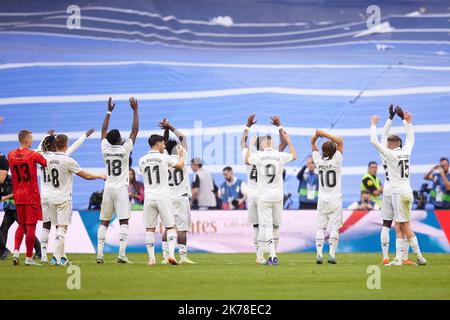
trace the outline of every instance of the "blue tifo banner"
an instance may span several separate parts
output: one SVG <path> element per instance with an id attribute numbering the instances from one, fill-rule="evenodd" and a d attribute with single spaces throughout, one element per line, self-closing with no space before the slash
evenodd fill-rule
<path id="1" fill-rule="evenodd" d="M 235 253 L 253 252 L 252 226 L 247 222 L 247 211 L 193 211 L 191 228 L 188 237 L 188 247 L 191 252 Z M 338 252 L 380 252 L 380 243 L 381 217 L 379 211 L 362 211 L 344 210 Z M 422 251 L 427 252 L 450 252 L 450 210 L 413 211 L 411 215 L 412 226 L 418 238 Z M 280 232 L 279 252 L 310 252 L 315 250 L 315 235 L 317 224 L 315 211 L 303 211 L 292 210 L 283 212 L 283 220 Z M 66 236 L 66 253 L 95 253 L 97 245 L 97 232 L 99 224 L 99 211 L 74 211 L 71 225 Z M 129 223 L 129 241 L 128 252 L 146 252 L 144 240 L 145 230 L 142 211 L 132 211 Z M 112 253 L 118 252 L 119 240 L 119 221 L 114 217 L 107 231 L 105 251 Z M 14 223 L 9 232 L 10 236 L 6 246 L 12 251 L 16 226 Z M 53 252 L 55 233 L 54 227 L 50 233 L 49 252 Z M 157 250 L 161 251 L 161 227 L 157 227 Z M 391 251 L 395 250 L 395 234 L 392 228 L 391 233 Z M 37 235 L 41 234 L 42 223 L 40 222 L 37 229 Z M 0 212 L 0 221 L 4 213 Z M 21 250 L 26 250 L 23 243 Z"/>
<path id="2" fill-rule="evenodd" d="M 192 224 L 188 239 L 188 245 L 191 251 L 201 252 L 230 253 L 253 252 L 252 227 L 248 222 L 246 211 L 192 211 Z M 382 220 L 379 211 L 362 211 L 344 210 L 344 221 L 341 230 L 340 241 L 338 251 L 343 252 L 380 252 L 380 233 Z M 413 211 L 411 215 L 412 226 L 418 238 L 422 251 L 427 252 L 450 252 L 450 210 L 445 211 Z M 317 226 L 316 211 L 284 211 L 280 233 L 279 252 L 315 251 L 315 234 Z M 141 211 L 132 211 L 129 228 L 129 252 L 146 252 L 144 240 L 145 229 Z M 91 211 L 81 211 L 79 213 L 94 248 L 97 244 L 97 231 L 99 223 L 99 213 Z M 119 221 L 115 218 L 111 223 L 107 233 L 105 251 L 110 252 L 117 252 L 119 244 Z M 161 250 L 161 228 L 158 228 L 157 250 Z M 392 228 L 391 233 L 391 250 L 395 250 L 395 234 Z"/>

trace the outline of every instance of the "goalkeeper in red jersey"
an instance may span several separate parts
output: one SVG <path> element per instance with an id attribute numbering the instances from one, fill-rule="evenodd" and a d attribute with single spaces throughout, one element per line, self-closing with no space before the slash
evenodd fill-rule
<path id="1" fill-rule="evenodd" d="M 33 260 L 33 249 L 36 239 L 35 234 L 37 221 L 42 220 L 41 202 L 38 185 L 37 174 L 37 163 L 45 167 L 47 164 L 46 159 L 40 154 L 29 149 L 32 145 L 32 132 L 28 130 L 21 130 L 18 135 L 20 147 L 12 151 L 8 155 L 8 160 L 12 177 L 12 183 L 14 200 L 17 208 L 18 223 L 19 225 L 15 234 L 15 241 L 13 259 L 13 264 L 19 265 L 19 251 L 24 235 L 25 230 L 27 231 L 25 240 L 26 244 L 26 256 L 25 265 L 40 265 Z"/>

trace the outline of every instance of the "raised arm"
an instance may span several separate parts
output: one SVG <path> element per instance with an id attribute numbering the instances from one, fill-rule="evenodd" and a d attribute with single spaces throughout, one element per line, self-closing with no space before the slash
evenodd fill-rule
<path id="1" fill-rule="evenodd" d="M 383 146 L 387 146 L 387 141 L 389 134 L 390 129 L 392 125 L 392 121 L 396 113 L 396 108 L 391 104 L 389 108 L 389 117 L 386 121 L 384 125 L 381 137 L 381 143 Z"/>
<path id="2" fill-rule="evenodd" d="M 187 150 L 187 141 L 186 137 L 182 132 L 177 129 L 169 122 L 167 118 L 164 118 L 159 124 L 160 128 L 165 129 L 164 136 L 165 140 L 166 138 L 166 133 L 167 135 L 167 142 L 169 139 L 169 131 L 171 131 L 176 135 L 180 142 L 182 147 Z"/>
<path id="3" fill-rule="evenodd" d="M 257 121 L 254 120 L 256 115 L 254 114 L 253 114 L 249 116 L 247 120 L 247 124 L 244 130 L 241 140 L 241 150 L 247 147 L 247 142 L 248 134 L 250 129 Z"/>
<path id="4" fill-rule="evenodd" d="M 433 181 L 434 179 L 433 175 L 434 171 L 436 171 L 440 166 L 441 165 L 436 165 L 430 169 L 430 171 L 425 174 L 424 179 L 427 180 Z"/>
<path id="5" fill-rule="evenodd" d="M 250 164 L 249 162 L 250 156 L 251 158 L 253 148 L 256 142 L 256 136 L 253 136 L 251 140 L 249 145 L 248 150 L 245 157 L 245 164 Z"/>
<path id="6" fill-rule="evenodd" d="M 405 119 L 407 123 L 406 128 L 406 137 L 405 144 L 403 148 L 407 149 L 412 150 L 413 147 L 415 142 L 415 138 L 413 129 L 412 124 L 412 115 L 410 112 L 406 112 L 405 115 Z"/>
<path id="7" fill-rule="evenodd" d="M 65 153 L 69 156 L 79 148 L 86 140 L 90 135 L 95 132 L 95 129 L 92 128 L 88 130 L 78 139 L 70 146 L 68 148 Z"/>
<path id="8" fill-rule="evenodd" d="M 318 137 L 323 137 L 328 139 L 336 143 L 337 145 L 337 149 L 342 155 L 343 153 L 343 145 L 344 141 L 343 138 L 333 135 L 321 130 L 317 130 L 316 135 L 320 136 Z"/>
<path id="9" fill-rule="evenodd" d="M 109 97 L 108 104 L 108 110 L 106 114 L 102 125 L 101 138 L 102 140 L 106 138 L 108 131 L 110 116 L 115 107 L 115 103 L 113 102 L 111 97 Z"/>
<path id="10" fill-rule="evenodd" d="M 51 135 L 55 135 L 55 129 L 50 129 L 47 131 L 47 135 L 43 137 L 40 141 L 39 145 L 38 145 L 37 149 L 33 150 L 39 153 L 43 153 L 43 151 L 42 147 L 43 143 L 46 138 L 47 137 Z"/>
<path id="11" fill-rule="evenodd" d="M 284 142 L 285 140 L 289 148 L 289 150 L 292 156 L 292 161 L 295 161 L 297 157 L 297 154 L 292 142 L 289 136 L 286 131 L 282 130 L 281 129 L 280 134 L 283 136 Z"/>
<path id="12" fill-rule="evenodd" d="M 138 106 L 138 103 L 136 99 L 134 97 L 130 97 L 129 101 L 130 103 L 130 107 L 132 108 L 133 112 L 133 118 L 132 129 L 129 138 L 133 141 L 133 145 L 136 141 L 137 135 L 138 135 L 139 127 Z"/>
<path id="13" fill-rule="evenodd" d="M 380 144 L 377 134 L 377 129 L 376 125 L 378 124 L 379 118 L 379 117 L 375 115 L 371 117 L 371 134 L 370 138 L 371 140 L 371 144 L 382 154 L 387 157 L 391 157 L 392 155 L 392 151 L 386 147 Z"/>
<path id="14" fill-rule="evenodd" d="M 311 140 L 311 148 L 312 152 L 319 151 L 317 145 L 317 141 L 319 137 L 317 134 L 317 130 L 313 136 L 312 135 L 310 142 Z"/>
<path id="15" fill-rule="evenodd" d="M 178 145 L 176 147 L 178 155 L 179 155 L 179 159 L 178 163 L 173 167 L 178 170 L 182 170 L 183 169 L 185 165 L 186 151 L 182 146 Z"/>
<path id="16" fill-rule="evenodd" d="M 283 152 L 287 145 L 288 145 L 287 142 L 283 133 L 285 132 L 283 127 L 282 127 L 280 118 L 277 116 L 273 116 L 275 117 L 271 117 L 271 124 L 275 125 L 278 129 L 280 138 L 279 151 L 282 152 Z"/>

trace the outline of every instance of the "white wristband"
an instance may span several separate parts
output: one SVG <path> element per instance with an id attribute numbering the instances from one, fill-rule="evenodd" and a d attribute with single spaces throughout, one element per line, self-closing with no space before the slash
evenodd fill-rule
<path id="1" fill-rule="evenodd" d="M 279 130 L 284 129 L 281 125 L 277 127 L 278 129 Z"/>
<path id="2" fill-rule="evenodd" d="M 111 111 L 107 111 L 107 114 L 111 115 Z"/>
<path id="3" fill-rule="evenodd" d="M 250 127 L 246 126 L 244 129 L 244 131 L 250 131 Z"/>

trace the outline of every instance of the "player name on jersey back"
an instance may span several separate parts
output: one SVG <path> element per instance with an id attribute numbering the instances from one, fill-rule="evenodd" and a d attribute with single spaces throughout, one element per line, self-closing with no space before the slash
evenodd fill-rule
<path id="1" fill-rule="evenodd" d="M 342 197 L 341 180 L 341 175 L 343 156 L 338 150 L 331 159 L 323 159 L 321 155 L 318 151 L 314 151 L 312 155 L 314 163 L 319 173 L 319 201 L 328 201 L 337 199 Z"/>
<path id="2" fill-rule="evenodd" d="M 108 139 L 103 139 L 101 143 L 101 147 L 104 160 L 107 172 L 107 178 L 105 182 L 105 188 L 118 188 L 129 185 L 129 162 L 130 154 L 133 148 L 133 141 L 129 139 L 121 145 L 112 145 L 106 140 Z"/>
<path id="3" fill-rule="evenodd" d="M 158 200 L 170 197 L 169 180 L 169 167 L 174 167 L 177 163 L 171 156 L 155 151 L 151 151 L 139 159 L 139 168 L 144 178 L 145 194 L 145 198 L 149 200 Z"/>
<path id="4" fill-rule="evenodd" d="M 82 170 L 76 161 L 63 153 L 57 153 L 59 152 L 47 155 L 47 168 L 48 176 L 43 179 L 49 179 L 48 199 L 51 204 L 59 204 L 72 199 L 73 179 L 73 174 L 76 174 Z"/>
<path id="5" fill-rule="evenodd" d="M 267 150 L 252 153 L 249 159 L 249 163 L 256 166 L 257 174 L 258 172 L 257 183 L 257 189 L 258 199 L 269 202 L 277 202 L 283 200 L 283 171 L 285 163 L 293 160 L 292 154 L 282 152 L 272 149 L 265 149 Z"/>
<path id="6" fill-rule="evenodd" d="M 391 193 L 404 194 L 412 192 L 410 181 L 410 176 L 409 171 L 410 167 L 410 151 L 399 148 L 392 151 L 392 156 L 387 158 L 386 161 L 387 168 L 389 175 L 389 179 L 390 189 Z"/>

